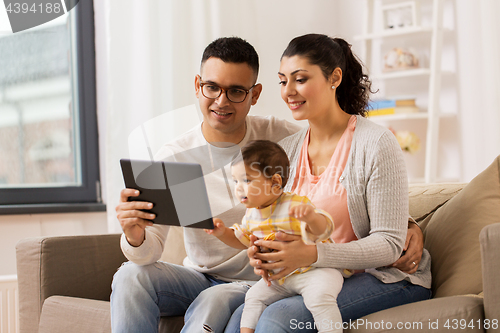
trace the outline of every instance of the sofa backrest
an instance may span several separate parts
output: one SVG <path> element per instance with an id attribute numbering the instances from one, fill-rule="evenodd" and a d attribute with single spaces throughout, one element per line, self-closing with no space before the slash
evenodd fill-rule
<path id="1" fill-rule="evenodd" d="M 409 184 L 409 204 L 410 214 L 417 222 L 421 222 L 429 215 L 461 191 L 467 184 L 465 183 L 433 183 L 429 184 Z M 420 225 L 422 229 L 426 225 Z"/>
<path id="2" fill-rule="evenodd" d="M 422 222 L 425 240 L 424 245 L 431 255 L 432 261 L 432 289 L 435 297 L 440 297 L 469 294 L 478 294 L 483 291 L 481 259 L 479 236 L 482 229 L 486 226 L 500 222 L 500 155 L 491 165 L 473 179 L 458 193 L 441 206 L 424 218 Z"/>

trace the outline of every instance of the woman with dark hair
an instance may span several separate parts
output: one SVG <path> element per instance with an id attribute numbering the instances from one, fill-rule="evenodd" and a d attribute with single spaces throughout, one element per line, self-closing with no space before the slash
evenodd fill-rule
<path id="1" fill-rule="evenodd" d="M 280 142 L 290 158 L 290 180 L 285 190 L 308 196 L 317 207 L 326 211 L 333 217 L 335 229 L 331 236 L 335 243 L 307 245 L 289 236 L 282 237 L 283 242 L 255 240 L 255 245 L 276 249 L 271 253 L 258 253 L 255 246 L 250 248 L 248 253 L 255 272 L 270 280 L 277 280 L 299 267 L 309 266 L 353 269 L 356 273 L 345 281 L 337 301 L 344 323 L 387 308 L 430 298 L 431 294 L 430 254 L 425 250 L 419 262 L 411 261 L 413 267 L 401 270 L 393 266 L 407 246 L 405 242 L 409 212 L 408 183 L 402 152 L 393 134 L 387 129 L 364 118 L 371 85 L 368 76 L 363 73 L 362 66 L 345 40 L 318 34 L 309 34 L 292 39 L 282 56 L 279 73 L 282 97 L 296 120 L 308 120 L 309 126 Z M 312 316 L 304 305 L 300 295 L 272 303 L 261 316 L 256 332 L 274 333 L 279 332 L 312 332 L 308 327 L 315 327 Z M 239 322 L 240 311 L 236 310 L 225 332 L 236 332 L 234 322 Z M 279 274 L 268 277 L 267 270 L 283 269 Z"/>

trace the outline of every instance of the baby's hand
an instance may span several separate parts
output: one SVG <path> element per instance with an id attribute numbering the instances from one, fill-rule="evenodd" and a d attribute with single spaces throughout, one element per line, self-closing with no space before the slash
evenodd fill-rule
<path id="1" fill-rule="evenodd" d="M 305 222 L 309 222 L 310 219 L 314 217 L 316 213 L 315 210 L 311 205 L 302 204 L 295 206 L 291 207 L 289 211 L 289 215 L 294 217 L 300 220 Z"/>
<path id="2" fill-rule="evenodd" d="M 222 236 L 224 233 L 226 228 L 222 220 L 218 218 L 214 218 L 213 221 L 214 225 L 214 229 L 204 229 L 206 233 L 218 237 Z"/>

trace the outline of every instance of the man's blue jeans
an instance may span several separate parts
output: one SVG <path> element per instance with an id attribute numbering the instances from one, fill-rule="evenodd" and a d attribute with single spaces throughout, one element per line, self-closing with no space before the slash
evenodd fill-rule
<path id="1" fill-rule="evenodd" d="M 383 283 L 368 273 L 361 273 L 344 280 L 344 285 L 337 299 L 343 322 L 349 323 L 349 320 L 355 320 L 369 314 L 400 305 L 431 298 L 431 290 L 412 284 L 406 281 L 388 284 Z M 271 304 L 263 313 L 256 328 L 256 333 L 306 333 L 318 332 L 314 329 L 306 329 L 306 327 L 314 327 L 314 325 L 306 325 L 313 322 L 313 317 L 305 306 L 301 296 L 294 296 Z M 239 326 L 243 305 L 241 305 L 232 316 L 226 328 L 225 333 L 239 333 Z"/>
<path id="2" fill-rule="evenodd" d="M 133 263 L 129 262 L 121 266 L 113 278 L 111 300 L 111 324 L 113 333 L 139 333 L 158 332 L 160 316 L 185 316 L 185 325 L 182 332 L 222 332 L 235 309 L 243 303 L 247 291 L 255 281 L 227 283 L 189 268 L 162 262 L 144 266 L 139 266 Z"/>

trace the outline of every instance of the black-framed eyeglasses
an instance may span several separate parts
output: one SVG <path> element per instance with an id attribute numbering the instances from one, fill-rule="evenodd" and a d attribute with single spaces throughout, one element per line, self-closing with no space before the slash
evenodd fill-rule
<path id="1" fill-rule="evenodd" d="M 201 91 L 204 97 L 211 99 L 217 99 L 224 91 L 228 100 L 234 103 L 240 103 L 244 101 L 249 93 L 251 89 L 252 89 L 258 84 L 255 84 L 247 90 L 240 88 L 223 88 L 213 83 L 208 82 L 200 82 Z M 201 76 L 199 80 L 201 81 Z"/>

